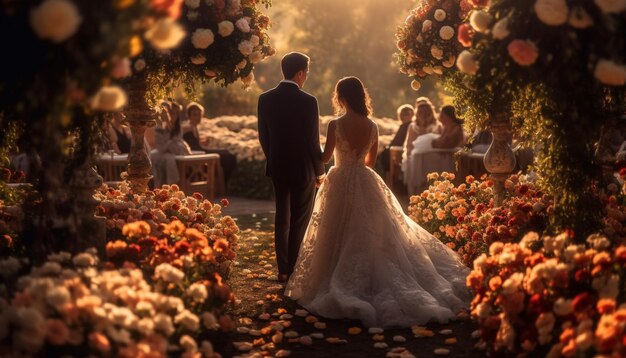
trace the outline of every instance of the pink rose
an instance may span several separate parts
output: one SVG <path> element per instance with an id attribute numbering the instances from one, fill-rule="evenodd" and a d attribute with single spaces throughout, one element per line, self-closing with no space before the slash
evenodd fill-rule
<path id="1" fill-rule="evenodd" d="M 523 40 L 518 39 L 511 41 L 507 48 L 509 54 L 514 61 L 518 64 L 522 66 L 530 66 L 537 60 L 538 56 L 538 50 L 535 44 L 528 40 Z"/>
<path id="2" fill-rule="evenodd" d="M 458 41 L 465 47 L 470 47 L 472 43 L 473 33 L 473 31 L 469 25 L 469 24 L 465 23 L 458 26 Z"/>

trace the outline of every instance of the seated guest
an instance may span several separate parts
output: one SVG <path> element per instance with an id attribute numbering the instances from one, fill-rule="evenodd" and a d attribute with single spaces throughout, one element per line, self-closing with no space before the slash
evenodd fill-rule
<path id="1" fill-rule="evenodd" d="M 126 154 L 130 153 L 131 145 L 131 137 L 129 128 L 122 123 L 126 117 L 122 112 L 114 112 L 106 116 L 107 118 L 108 130 L 107 130 L 109 145 L 109 149 L 116 154 Z"/>
<path id="2" fill-rule="evenodd" d="M 384 169 L 386 172 L 389 168 L 389 159 L 390 153 L 389 148 L 393 146 L 398 146 L 402 147 L 406 138 L 408 128 L 411 123 L 412 118 L 414 114 L 414 108 L 409 104 L 404 104 L 397 109 L 397 118 L 401 123 L 399 128 L 390 144 L 384 150 L 381 154 L 380 158 Z"/>
<path id="3" fill-rule="evenodd" d="M 450 149 L 460 147 L 465 144 L 465 135 L 462 126 L 463 122 L 455 116 L 455 107 L 448 105 L 441 108 L 439 119 L 443 126 L 443 130 L 440 137 L 437 138 L 432 141 L 432 147 L 440 149 Z"/>
<path id="4" fill-rule="evenodd" d="M 205 110 L 199 103 L 192 102 L 187 105 L 186 112 L 190 125 L 185 127 L 183 131 L 183 139 L 188 143 L 192 150 L 203 151 L 208 154 L 220 154 L 220 161 L 224 174 L 224 180 L 226 184 L 234 171 L 237 163 L 237 159 L 235 155 L 226 150 L 213 148 L 205 148 L 201 146 L 198 126 L 203 119 L 205 119 L 204 114 Z"/>
<path id="5" fill-rule="evenodd" d="M 180 179 L 178 169 L 176 163 L 175 156 L 180 155 L 187 155 L 191 154 L 191 150 L 188 145 L 182 138 L 182 132 L 180 120 L 182 108 L 179 104 L 171 103 L 168 111 L 166 106 L 162 106 L 160 117 L 160 123 L 154 128 L 154 142 L 155 148 L 151 153 L 151 158 L 153 165 L 153 171 L 155 186 L 158 187 L 164 184 L 177 184 Z"/>
<path id="6" fill-rule="evenodd" d="M 421 97 L 416 100 L 416 111 L 414 121 L 409 125 L 405 142 L 405 146 L 404 157 L 408 157 L 413 150 L 414 141 L 420 136 L 427 134 L 434 133 L 440 134 L 442 130 L 441 126 L 437 121 L 434 107 L 429 99 L 425 97 Z"/>
<path id="7" fill-rule="evenodd" d="M 491 144 L 493 137 L 489 130 L 476 130 L 474 134 L 470 140 L 466 143 L 465 147 L 469 149 L 474 153 L 486 153 Z"/>

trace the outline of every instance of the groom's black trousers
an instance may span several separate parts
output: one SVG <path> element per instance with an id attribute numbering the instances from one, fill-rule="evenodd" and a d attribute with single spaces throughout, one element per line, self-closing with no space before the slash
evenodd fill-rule
<path id="1" fill-rule="evenodd" d="M 276 202 L 275 239 L 275 248 L 279 274 L 286 274 L 290 275 L 293 271 L 295 266 L 299 251 L 313 208 L 315 197 L 315 181 L 311 180 L 306 182 L 295 183 L 283 182 L 277 180 L 273 180 Z"/>

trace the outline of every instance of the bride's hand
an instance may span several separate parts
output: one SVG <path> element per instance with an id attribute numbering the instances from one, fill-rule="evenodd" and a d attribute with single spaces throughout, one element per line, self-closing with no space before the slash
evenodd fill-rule
<path id="1" fill-rule="evenodd" d="M 326 175 L 323 175 L 316 178 L 316 188 L 320 188 L 320 187 L 324 181 L 326 177 Z"/>

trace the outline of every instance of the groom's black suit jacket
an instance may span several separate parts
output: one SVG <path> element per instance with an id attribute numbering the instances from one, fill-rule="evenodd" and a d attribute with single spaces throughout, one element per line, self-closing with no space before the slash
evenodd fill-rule
<path id="1" fill-rule="evenodd" d="M 324 174 L 325 168 L 323 163 L 319 139 L 319 112 L 316 98 L 301 90 L 295 83 L 281 82 L 277 87 L 262 94 L 259 99 L 258 106 L 258 129 L 260 143 L 267 159 L 266 174 L 275 181 L 286 182 L 293 184 L 306 182 Z"/>

